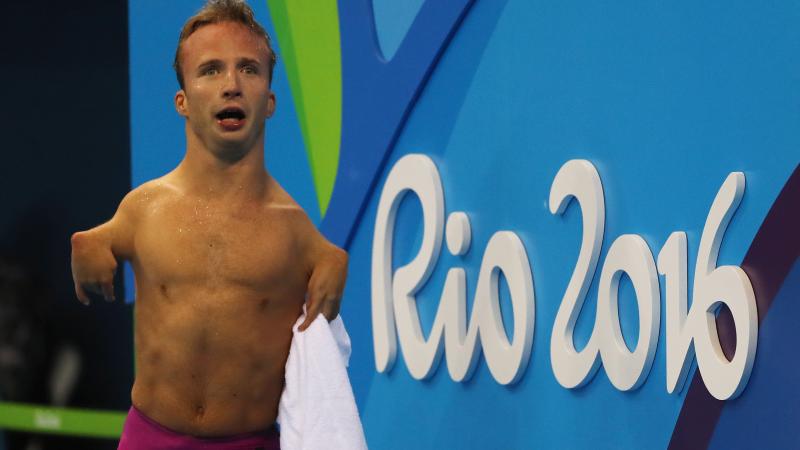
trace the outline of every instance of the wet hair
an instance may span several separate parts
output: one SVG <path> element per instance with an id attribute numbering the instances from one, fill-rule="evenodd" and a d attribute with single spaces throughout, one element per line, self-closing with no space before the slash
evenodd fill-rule
<path id="1" fill-rule="evenodd" d="M 253 9 L 242 0 L 208 0 L 204 6 L 194 15 L 188 19 L 181 30 L 173 64 L 180 87 L 184 90 L 184 81 L 180 59 L 183 43 L 196 31 L 204 26 L 217 23 L 228 22 L 238 23 L 243 25 L 256 35 L 264 39 L 269 50 L 268 61 L 268 72 L 270 85 L 271 84 L 274 67 L 277 61 L 277 57 L 272 47 L 270 37 L 264 28 L 255 19 Z"/>

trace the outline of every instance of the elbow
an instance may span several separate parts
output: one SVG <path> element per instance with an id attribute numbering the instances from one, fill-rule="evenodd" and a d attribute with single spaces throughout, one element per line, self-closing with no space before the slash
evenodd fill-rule
<path id="1" fill-rule="evenodd" d="M 349 270 L 349 255 L 346 251 L 342 249 L 337 247 L 338 252 L 338 256 L 340 259 L 343 269 L 343 274 L 347 274 Z"/>
<path id="2" fill-rule="evenodd" d="M 322 264 L 332 268 L 336 268 L 336 270 L 346 273 L 348 269 L 349 256 L 346 251 L 336 246 L 331 245 L 330 249 L 321 260 Z"/>
<path id="3" fill-rule="evenodd" d="M 85 247 L 87 239 L 87 232 L 77 232 L 72 235 L 70 241 L 73 249 L 77 249 Z"/>
<path id="4" fill-rule="evenodd" d="M 334 257 L 342 264 L 346 267 L 348 265 L 349 259 L 349 254 L 344 250 L 338 247 L 334 247 Z"/>
<path id="5" fill-rule="evenodd" d="M 86 251 L 90 249 L 95 248 L 98 246 L 106 246 L 110 247 L 110 243 L 105 239 L 104 235 L 100 233 L 95 229 L 73 233 L 71 239 L 71 243 L 73 252 L 77 252 Z"/>

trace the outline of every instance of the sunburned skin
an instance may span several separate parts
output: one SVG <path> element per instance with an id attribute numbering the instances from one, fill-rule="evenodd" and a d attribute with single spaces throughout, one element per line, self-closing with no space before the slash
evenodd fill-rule
<path id="1" fill-rule="evenodd" d="M 77 298 L 89 304 L 88 291 L 113 299 L 112 280 L 119 261 L 130 260 L 136 279 L 135 342 L 137 372 L 132 392 L 132 404 L 149 418 L 172 430 L 197 437 L 219 437 L 265 430 L 274 424 L 284 380 L 284 370 L 295 324 L 305 304 L 309 312 L 301 330 L 320 312 L 330 320 L 337 315 L 347 270 L 347 253 L 325 240 L 301 209 L 264 168 L 264 121 L 271 116 L 276 101 L 268 87 L 266 42 L 240 24 L 225 22 L 203 26 L 187 39 L 182 55 L 187 86 L 175 95 L 176 110 L 186 119 L 187 155 L 175 170 L 128 193 L 110 222 L 72 236 L 72 266 Z M 219 118 L 224 108 L 237 108 L 245 119 Z"/>

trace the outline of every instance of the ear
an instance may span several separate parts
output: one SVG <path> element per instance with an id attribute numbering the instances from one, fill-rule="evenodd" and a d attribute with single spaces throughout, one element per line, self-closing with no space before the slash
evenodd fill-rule
<path id="1" fill-rule="evenodd" d="M 188 117 L 188 108 L 187 99 L 185 91 L 182 89 L 176 92 L 174 99 L 175 105 L 176 111 L 177 109 L 178 114 L 184 117 Z"/>
<path id="2" fill-rule="evenodd" d="M 271 118 L 274 113 L 276 106 L 276 97 L 273 91 L 270 88 L 268 99 L 267 118 Z"/>

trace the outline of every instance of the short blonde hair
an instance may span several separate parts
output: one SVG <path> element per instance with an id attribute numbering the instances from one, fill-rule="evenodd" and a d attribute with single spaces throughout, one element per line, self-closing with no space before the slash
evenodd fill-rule
<path id="1" fill-rule="evenodd" d="M 208 0 L 206 4 L 193 16 L 188 19 L 181 30 L 173 64 L 180 87 L 184 90 L 184 81 L 180 59 L 183 43 L 197 30 L 207 25 L 225 22 L 232 22 L 244 25 L 252 32 L 265 40 L 269 51 L 268 64 L 269 81 L 271 85 L 274 67 L 277 61 L 277 56 L 272 47 L 270 37 L 264 28 L 255 19 L 253 9 L 242 0 Z"/>

